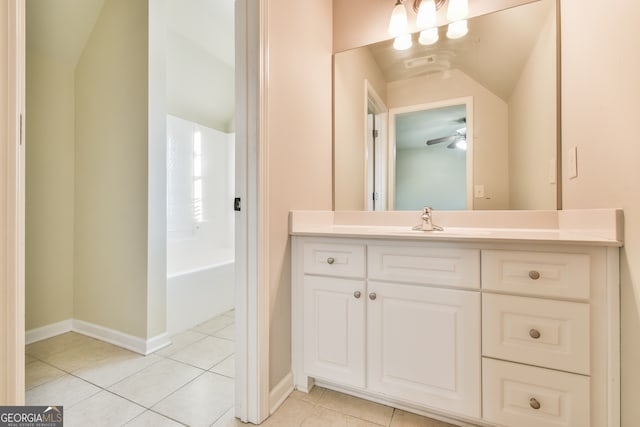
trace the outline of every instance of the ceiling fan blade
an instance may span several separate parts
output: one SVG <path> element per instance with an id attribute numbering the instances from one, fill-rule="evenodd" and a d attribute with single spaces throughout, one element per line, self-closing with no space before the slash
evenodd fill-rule
<path id="1" fill-rule="evenodd" d="M 459 135 L 450 135 L 452 136 L 448 136 L 429 140 L 428 139 L 426 143 L 428 146 L 432 145 L 447 142 L 455 142 L 459 137 Z"/>

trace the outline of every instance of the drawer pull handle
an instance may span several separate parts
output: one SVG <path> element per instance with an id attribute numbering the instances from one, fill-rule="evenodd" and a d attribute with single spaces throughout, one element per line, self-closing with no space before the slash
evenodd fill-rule
<path id="1" fill-rule="evenodd" d="M 353 294 L 356 299 L 359 299 L 361 296 L 361 292 L 359 291 L 355 291 L 354 294 Z"/>
<path id="2" fill-rule="evenodd" d="M 531 398 L 529 402 L 531 408 L 536 410 L 540 409 L 541 405 L 537 399 L 533 398 Z"/>
<path id="3" fill-rule="evenodd" d="M 331 265 L 332 264 L 336 261 L 335 260 L 333 257 L 329 257 L 328 259 L 327 257 L 327 263 Z"/>
<path id="4" fill-rule="evenodd" d="M 539 339 L 541 335 L 540 331 L 536 329 L 531 329 L 529 332 L 529 336 L 534 339 Z"/>
<path id="5" fill-rule="evenodd" d="M 540 278 L 540 274 L 538 271 L 532 270 L 527 273 L 532 280 L 537 280 Z"/>
<path id="6" fill-rule="evenodd" d="M 370 292 L 369 297 L 371 300 L 375 300 L 377 297 L 376 293 L 371 293 Z"/>

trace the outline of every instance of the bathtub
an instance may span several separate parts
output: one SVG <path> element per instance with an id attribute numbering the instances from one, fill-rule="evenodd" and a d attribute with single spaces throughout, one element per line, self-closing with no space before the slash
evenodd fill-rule
<path id="1" fill-rule="evenodd" d="M 167 330 L 170 335 L 183 331 L 233 308 L 235 303 L 234 288 L 234 253 L 233 248 L 214 251 L 207 256 L 208 264 L 200 267 L 190 266 L 184 263 L 172 266 L 167 275 Z"/>

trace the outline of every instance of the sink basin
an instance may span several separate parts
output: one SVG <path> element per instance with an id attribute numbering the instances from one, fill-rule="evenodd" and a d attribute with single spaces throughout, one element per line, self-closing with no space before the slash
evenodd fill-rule
<path id="1" fill-rule="evenodd" d="M 449 235 L 452 236 L 488 236 L 492 233 L 488 230 L 484 229 L 465 228 L 447 227 L 442 230 L 423 231 L 422 229 L 415 230 L 411 228 L 403 227 L 397 227 L 380 227 L 380 231 L 384 231 L 388 233 L 407 235 L 427 235 L 431 234 L 445 236 Z"/>

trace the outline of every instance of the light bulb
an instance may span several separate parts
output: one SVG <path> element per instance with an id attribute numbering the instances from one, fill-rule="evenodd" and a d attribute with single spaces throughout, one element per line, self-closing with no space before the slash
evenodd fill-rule
<path id="1" fill-rule="evenodd" d="M 403 34 L 396 37 L 393 44 L 394 49 L 399 50 L 404 50 L 409 49 L 412 45 L 412 43 L 411 34 Z"/>
<path id="2" fill-rule="evenodd" d="M 416 26 L 420 29 L 425 29 L 430 28 L 435 26 L 436 22 L 436 6 L 434 0 L 422 0 L 419 7 L 416 23 Z"/>
<path id="3" fill-rule="evenodd" d="M 447 19 L 450 21 L 457 21 L 465 19 L 468 15 L 468 0 L 449 0 L 449 3 L 447 13 Z"/>
<path id="4" fill-rule="evenodd" d="M 456 39 L 464 37 L 468 32 L 468 28 L 466 20 L 459 21 L 453 22 L 448 25 L 447 37 L 450 39 Z"/>
<path id="5" fill-rule="evenodd" d="M 388 32 L 391 35 L 395 37 L 404 34 L 408 32 L 408 26 L 407 15 L 406 10 L 403 4 L 398 0 L 393 10 L 389 25 Z"/>
<path id="6" fill-rule="evenodd" d="M 467 148 L 467 144 L 466 140 L 462 139 L 457 142 L 456 143 L 456 147 L 462 150 L 466 150 Z"/>
<path id="7" fill-rule="evenodd" d="M 418 40 L 421 45 L 431 45 L 437 42 L 439 38 L 438 30 L 439 29 L 435 27 L 425 30 L 421 31 L 419 36 L 419 40 Z"/>

